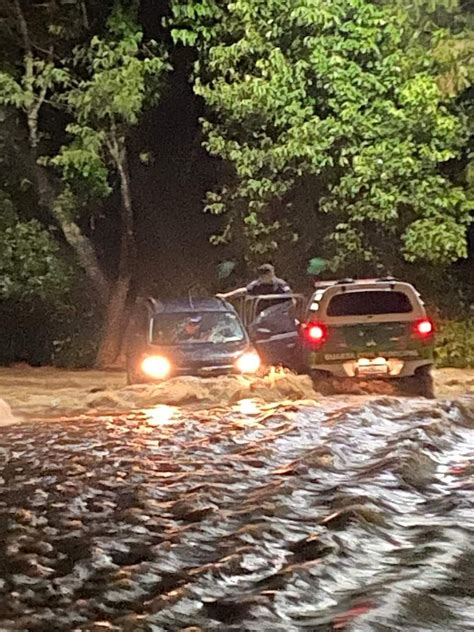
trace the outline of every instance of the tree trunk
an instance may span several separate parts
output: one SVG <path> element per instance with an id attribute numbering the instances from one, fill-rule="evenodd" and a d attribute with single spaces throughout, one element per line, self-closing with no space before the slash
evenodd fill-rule
<path id="1" fill-rule="evenodd" d="M 108 282 L 101 269 L 91 242 L 82 232 L 79 226 L 73 221 L 70 210 L 63 208 L 57 199 L 47 171 L 38 161 L 40 137 L 38 127 L 38 119 L 40 110 L 46 97 L 46 88 L 43 87 L 38 93 L 32 93 L 33 98 L 26 111 L 28 130 L 28 137 L 31 154 L 39 204 L 49 212 L 57 221 L 69 246 L 73 249 L 81 266 L 85 272 L 96 292 L 99 302 L 103 305 L 107 304 L 108 290 Z M 22 38 L 25 55 L 25 77 L 28 83 L 33 83 L 35 73 L 33 51 L 27 23 L 24 17 L 20 0 L 15 0 L 14 7 L 17 17 L 19 30 Z"/>
<path id="2" fill-rule="evenodd" d="M 106 306 L 109 290 L 109 285 L 99 263 L 92 243 L 82 232 L 79 226 L 72 218 L 71 209 L 65 208 L 61 203 L 60 197 L 56 199 L 47 171 L 42 165 L 38 164 L 37 133 L 36 123 L 29 120 L 30 142 L 39 203 L 44 208 L 52 215 L 59 225 L 66 241 L 73 250 L 80 265 L 89 279 L 98 299 L 99 304 Z"/>
<path id="3" fill-rule="evenodd" d="M 105 312 L 103 328 L 103 335 L 96 358 L 96 366 L 103 369 L 108 368 L 123 368 L 119 359 L 122 345 L 123 333 L 126 328 L 126 310 L 128 297 L 130 289 L 130 277 L 116 279 L 111 289 L 108 302 Z"/>
<path id="4" fill-rule="evenodd" d="M 60 199 L 57 199 L 50 208 L 52 214 L 60 226 L 64 236 L 70 247 L 74 250 L 77 260 L 89 279 L 94 290 L 99 303 L 103 307 L 107 306 L 110 290 L 109 283 L 102 271 L 102 270 L 91 242 L 82 232 L 79 226 L 71 218 L 69 210 L 64 208 L 60 203 Z"/>
<path id="5" fill-rule="evenodd" d="M 111 290 L 104 322 L 104 332 L 97 356 L 96 365 L 100 368 L 115 368 L 122 349 L 122 344 L 127 323 L 127 305 L 131 287 L 132 273 L 135 266 L 136 253 L 133 220 L 133 212 L 129 173 L 125 140 L 118 139 L 114 134 L 109 145 L 109 150 L 114 160 L 120 177 L 121 191 L 121 207 L 120 211 L 121 225 L 121 237 L 118 270 L 117 278 Z"/>

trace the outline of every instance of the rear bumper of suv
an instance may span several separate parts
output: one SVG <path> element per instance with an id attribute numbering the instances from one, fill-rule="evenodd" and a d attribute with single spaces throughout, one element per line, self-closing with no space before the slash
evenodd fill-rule
<path id="1" fill-rule="evenodd" d="M 411 360 L 403 360 L 403 365 L 400 369 L 390 373 L 366 375 L 358 375 L 355 369 L 355 361 L 339 362 L 325 362 L 309 363 L 309 369 L 312 371 L 321 371 L 329 374 L 334 377 L 341 378 L 368 379 L 395 379 L 413 376 L 422 366 L 431 366 L 434 361 L 430 358 L 420 358 Z"/>

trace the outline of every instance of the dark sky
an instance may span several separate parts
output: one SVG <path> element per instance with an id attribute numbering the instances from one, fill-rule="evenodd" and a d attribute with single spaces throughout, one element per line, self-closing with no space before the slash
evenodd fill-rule
<path id="1" fill-rule="evenodd" d="M 136 211 L 137 238 L 139 254 L 139 272 L 138 279 L 143 291 L 151 291 L 155 288 L 162 294 L 173 290 L 176 285 L 184 283 L 186 287 L 215 277 L 216 264 L 224 253 L 209 244 L 209 238 L 219 225 L 218 219 L 203 213 L 205 192 L 217 184 L 223 165 L 209 156 L 201 146 L 199 118 L 203 113 L 203 104 L 193 93 L 189 77 L 192 66 L 192 51 L 181 49 L 173 50 L 171 61 L 173 67 L 159 105 L 145 114 L 130 143 L 133 197 Z M 144 0 L 141 5 L 141 18 L 146 37 L 161 41 L 169 36 L 162 26 L 162 19 L 167 10 L 167 0 Z M 150 164 L 144 166 L 139 160 L 139 152 L 149 152 L 153 155 Z"/>
<path id="2" fill-rule="evenodd" d="M 198 120 L 202 106 L 194 95 L 188 80 L 184 60 L 180 60 L 170 77 L 170 81 L 160 106 L 145 115 L 136 136 L 137 143 L 131 147 L 135 156 L 134 167 L 134 198 L 137 211 L 137 235 L 139 248 L 147 278 L 158 281 L 161 274 L 171 279 L 175 274 L 192 274 L 196 276 L 205 272 L 219 254 L 209 243 L 209 237 L 218 225 L 217 220 L 202 212 L 205 192 L 215 185 L 219 164 L 210 158 L 202 148 Z M 154 157 L 148 166 L 141 165 L 136 159 L 139 151 L 150 151 Z"/>

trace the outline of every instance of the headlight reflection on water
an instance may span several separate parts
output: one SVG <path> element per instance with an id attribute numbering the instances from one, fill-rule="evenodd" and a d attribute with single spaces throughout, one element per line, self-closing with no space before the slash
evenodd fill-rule
<path id="1" fill-rule="evenodd" d="M 147 424 L 151 426 L 172 425 L 180 416 L 179 411 L 176 407 L 165 405 L 157 405 L 152 408 L 144 409 L 143 412 L 146 416 Z"/>
<path id="2" fill-rule="evenodd" d="M 249 416 L 259 415 L 261 412 L 261 408 L 256 400 L 252 399 L 243 399 L 238 402 L 236 406 L 238 412 L 244 415 L 251 415 Z"/>

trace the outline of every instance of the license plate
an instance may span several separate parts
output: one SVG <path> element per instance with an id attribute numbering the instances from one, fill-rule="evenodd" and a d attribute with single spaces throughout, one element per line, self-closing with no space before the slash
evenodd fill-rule
<path id="1" fill-rule="evenodd" d="M 387 362 L 365 360 L 359 361 L 356 368 L 357 375 L 363 376 L 384 375 L 388 374 L 388 370 L 389 368 Z"/>

